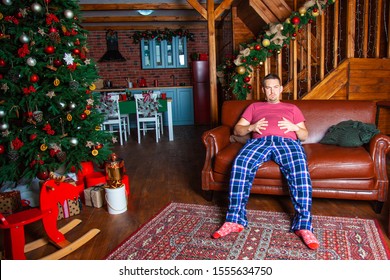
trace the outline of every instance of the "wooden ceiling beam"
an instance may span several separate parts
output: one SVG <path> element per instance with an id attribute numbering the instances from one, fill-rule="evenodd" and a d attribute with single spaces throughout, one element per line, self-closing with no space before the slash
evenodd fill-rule
<path id="1" fill-rule="evenodd" d="M 215 17 L 216 18 L 220 17 L 226 10 L 230 10 L 231 9 L 231 5 L 234 0 L 225 0 L 216 8 L 214 13 Z"/>
<path id="2" fill-rule="evenodd" d="M 112 16 L 90 17 L 83 17 L 82 20 L 83 23 L 107 23 L 112 22 L 110 23 L 119 22 L 189 22 L 206 21 L 203 17 L 196 15 L 192 16 L 146 16 L 148 17 L 142 16 Z"/>
<path id="3" fill-rule="evenodd" d="M 156 25 L 135 25 L 131 24 L 125 25 L 112 25 L 104 24 L 102 25 L 83 25 L 83 28 L 89 31 L 96 31 L 117 30 L 132 30 L 136 31 L 141 30 L 156 30 Z M 207 26 L 207 22 L 203 21 L 205 22 L 199 22 L 191 23 L 190 27 L 192 31 L 193 30 L 203 30 L 208 27 Z M 168 24 L 161 28 L 176 29 L 188 29 L 190 25 L 186 24 L 179 24 L 181 23 L 176 24 L 172 23 L 174 24 Z"/>
<path id="4" fill-rule="evenodd" d="M 203 18 L 207 20 L 207 11 L 205 7 L 200 4 L 197 0 L 187 0 L 187 1 L 193 9 L 197 10 L 200 15 L 202 15 Z"/>
<path id="5" fill-rule="evenodd" d="M 136 4 L 80 4 L 80 7 L 81 11 L 102 11 L 125 10 L 192 10 L 195 8 L 189 4 L 170 4 L 166 3 L 152 4 L 140 4 L 134 3 Z M 201 7 L 203 7 L 202 5 L 198 3 Z"/>

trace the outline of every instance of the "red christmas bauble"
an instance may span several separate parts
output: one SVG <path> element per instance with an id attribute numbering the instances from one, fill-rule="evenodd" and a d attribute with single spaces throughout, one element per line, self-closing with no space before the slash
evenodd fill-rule
<path id="1" fill-rule="evenodd" d="M 53 65 L 56 67 L 60 67 L 62 65 L 62 61 L 60 59 L 56 59 L 53 61 Z"/>
<path id="2" fill-rule="evenodd" d="M 261 46 L 257 44 L 257 46 L 256 44 L 254 48 L 256 49 L 254 50 L 260 50 L 261 48 Z"/>
<path id="3" fill-rule="evenodd" d="M 3 74 L 1 72 L 0 75 L 0 80 L 4 78 Z"/>
<path id="4" fill-rule="evenodd" d="M 33 114 L 31 111 L 27 111 L 29 112 L 26 112 L 26 116 L 30 118 L 34 115 Z"/>
<path id="5" fill-rule="evenodd" d="M 99 143 L 96 145 L 95 144 L 95 149 L 99 150 L 99 149 L 103 148 L 103 144 Z"/>
<path id="6" fill-rule="evenodd" d="M 32 134 L 29 136 L 29 140 L 32 141 L 36 139 L 37 138 L 37 134 Z"/>
<path id="7" fill-rule="evenodd" d="M 74 54 L 79 55 L 80 54 L 80 50 L 78 49 L 74 49 L 73 52 Z"/>
<path id="8" fill-rule="evenodd" d="M 49 33 L 55 33 L 59 31 L 54 27 L 50 27 L 49 29 Z"/>
<path id="9" fill-rule="evenodd" d="M 39 81 L 39 76 L 36 74 L 32 74 L 30 77 L 30 82 L 35 83 Z"/>
<path id="10" fill-rule="evenodd" d="M 4 59 L 0 59 L 0 67 L 5 67 L 6 65 L 6 63 Z"/>
<path id="11" fill-rule="evenodd" d="M 87 118 L 87 114 L 83 113 L 81 115 L 80 113 L 80 117 L 83 121 L 84 120 Z"/>
<path id="12" fill-rule="evenodd" d="M 0 154 L 4 154 L 5 150 L 5 149 L 4 145 L 0 145 Z"/>
<path id="13" fill-rule="evenodd" d="M 300 23 L 300 18 L 297 16 L 296 16 L 292 18 L 291 21 L 292 24 L 296 25 Z"/>
<path id="14" fill-rule="evenodd" d="M 53 54 L 55 51 L 55 47 L 53 46 L 47 46 L 44 50 L 45 53 L 49 54 Z"/>
<path id="15" fill-rule="evenodd" d="M 244 82 L 248 83 L 250 81 L 250 77 L 246 77 L 242 80 L 244 80 Z"/>
<path id="16" fill-rule="evenodd" d="M 43 180 L 45 180 L 49 178 L 49 172 L 46 170 L 42 171 L 41 171 L 37 173 L 37 175 L 38 179 Z"/>

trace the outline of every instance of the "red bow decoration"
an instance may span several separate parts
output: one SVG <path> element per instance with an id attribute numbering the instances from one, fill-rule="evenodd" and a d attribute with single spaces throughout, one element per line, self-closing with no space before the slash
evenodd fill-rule
<path id="1" fill-rule="evenodd" d="M 44 161 L 42 160 L 34 160 L 36 159 L 32 160 L 30 164 L 30 168 L 32 168 L 36 165 L 35 164 L 39 163 L 37 164 L 43 165 L 44 163 Z"/>
<path id="2" fill-rule="evenodd" d="M 30 86 L 27 88 L 23 88 L 23 92 L 26 96 L 27 95 L 33 92 L 36 92 L 36 88 L 35 90 L 34 86 Z"/>
<path id="3" fill-rule="evenodd" d="M 18 53 L 19 57 L 21 57 L 21 58 L 26 56 L 26 55 L 30 53 L 29 49 L 28 48 L 28 44 L 23 44 L 23 47 L 21 48 L 19 48 Z"/>
<path id="4" fill-rule="evenodd" d="M 19 25 L 19 20 L 14 16 L 7 16 L 3 19 L 5 19 L 5 21 L 12 22 L 17 25 L 18 23 Z"/>
<path id="5" fill-rule="evenodd" d="M 71 71 L 75 71 L 77 67 L 77 64 L 75 63 L 72 64 L 67 66 L 67 68 Z"/>
<path id="6" fill-rule="evenodd" d="M 55 133 L 54 129 L 53 131 L 50 124 L 48 123 L 41 129 L 44 130 L 47 134 L 52 135 L 56 134 Z"/>
<path id="7" fill-rule="evenodd" d="M 14 150 L 18 150 L 25 144 L 18 138 L 14 138 L 16 139 L 12 140 L 12 145 Z"/>
<path id="8" fill-rule="evenodd" d="M 59 19 L 53 14 L 48 14 L 46 18 L 46 23 L 47 25 L 51 25 L 54 22 L 59 22 Z"/>

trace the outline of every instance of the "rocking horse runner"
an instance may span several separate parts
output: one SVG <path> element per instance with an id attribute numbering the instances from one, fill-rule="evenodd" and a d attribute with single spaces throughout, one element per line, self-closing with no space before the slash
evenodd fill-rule
<path id="1" fill-rule="evenodd" d="M 92 229 L 74 242 L 70 242 L 65 238 L 64 234 L 78 225 L 81 221 L 76 219 L 70 222 L 61 229 L 57 229 L 57 223 L 58 209 L 57 202 L 61 203 L 68 199 L 73 199 L 79 196 L 78 190 L 72 185 L 56 178 L 46 181 L 42 186 L 40 194 L 40 208 L 33 208 L 10 215 L 6 217 L 0 214 L 0 229 L 5 229 L 4 237 L 5 259 L 26 259 L 25 252 L 33 250 L 46 244 L 50 241 L 60 249 L 41 259 L 60 259 L 74 251 L 90 240 L 101 231 L 98 229 Z M 24 226 L 41 219 L 49 240 L 41 239 L 25 245 Z"/>

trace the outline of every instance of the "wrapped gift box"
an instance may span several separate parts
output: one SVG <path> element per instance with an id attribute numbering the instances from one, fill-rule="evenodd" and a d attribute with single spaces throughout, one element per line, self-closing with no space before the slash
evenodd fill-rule
<path id="1" fill-rule="evenodd" d="M 16 190 L 10 190 L 12 191 L 1 192 L 0 195 L 0 213 L 5 214 L 11 214 L 21 209 L 21 198 L 20 191 Z"/>
<path id="2" fill-rule="evenodd" d="M 66 200 L 62 203 L 58 202 L 57 207 L 58 205 L 58 213 L 57 220 L 62 220 L 60 219 L 68 218 L 72 216 L 80 214 L 81 210 L 81 202 L 80 198 L 76 198 L 78 199 L 68 199 Z"/>
<path id="3" fill-rule="evenodd" d="M 99 185 L 101 186 L 97 186 L 85 189 L 84 191 L 85 205 L 97 208 L 101 208 L 104 204 L 105 205 L 106 200 L 104 198 L 105 194 L 104 185 Z"/>

